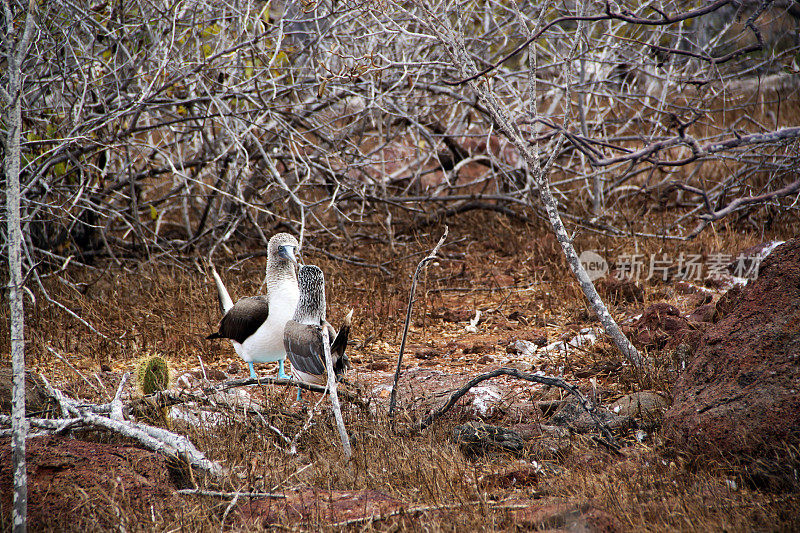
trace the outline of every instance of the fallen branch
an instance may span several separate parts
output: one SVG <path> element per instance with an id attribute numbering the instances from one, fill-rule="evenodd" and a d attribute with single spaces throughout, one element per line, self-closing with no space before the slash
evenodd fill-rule
<path id="1" fill-rule="evenodd" d="M 415 289 L 420 272 L 429 261 L 433 260 L 444 242 L 448 234 L 448 227 L 445 226 L 444 233 L 436 245 L 426 257 L 421 260 L 417 267 L 413 276 L 409 299 L 399 354 L 391 392 L 388 416 L 392 421 L 396 404 L 397 389 L 402 362 L 410 321 L 413 306 Z"/>
<path id="2" fill-rule="evenodd" d="M 329 332 L 327 327 L 322 327 L 322 341 L 326 367 L 327 379 L 327 388 L 329 392 L 333 412 L 346 460 L 350 459 L 352 455 L 351 444 L 344 423 L 341 411 L 337 390 L 336 376 L 334 371 L 330 349 L 330 339 Z"/>
<path id="3" fill-rule="evenodd" d="M 261 498 L 284 499 L 287 497 L 282 494 L 259 492 L 226 492 L 201 489 L 181 489 L 176 492 L 185 495 L 194 495 L 211 497 L 228 498 L 240 497 L 251 498 Z"/>
<path id="4" fill-rule="evenodd" d="M 346 527 L 361 524 L 378 522 L 395 516 L 412 515 L 434 511 L 439 511 L 462 508 L 470 506 L 479 506 L 486 505 L 486 502 L 476 501 L 462 503 L 422 506 L 403 508 L 385 514 L 373 515 L 355 518 L 330 524 L 332 528 Z M 490 505 L 491 509 L 502 510 L 509 510 L 530 508 L 530 504 L 501 504 Z"/>
<path id="5" fill-rule="evenodd" d="M 561 388 L 576 397 L 581 405 L 594 421 L 599 431 L 612 447 L 619 448 L 609 428 L 597 415 L 597 409 L 593 402 L 584 396 L 579 389 L 560 378 L 526 373 L 514 368 L 508 368 L 504 367 L 475 377 L 451 395 L 447 402 L 427 416 L 418 426 L 419 431 L 424 430 L 440 418 L 455 405 L 457 401 L 471 389 L 485 380 L 504 375 L 542 384 Z"/>
<path id="6" fill-rule="evenodd" d="M 123 420 L 120 397 L 122 386 L 127 378 L 123 378 L 114 400 L 108 404 L 94 405 L 69 398 L 53 386 L 42 376 L 48 394 L 60 405 L 63 418 L 47 420 L 39 419 L 28 419 L 29 423 L 53 433 L 57 433 L 76 426 L 85 426 L 106 429 L 136 441 L 146 448 L 176 460 L 184 461 L 191 465 L 215 476 L 223 473 L 222 465 L 207 459 L 204 454 L 197 449 L 188 438 L 164 429 L 133 421 Z M 0 416 L 0 423 L 5 423 L 4 418 Z"/>

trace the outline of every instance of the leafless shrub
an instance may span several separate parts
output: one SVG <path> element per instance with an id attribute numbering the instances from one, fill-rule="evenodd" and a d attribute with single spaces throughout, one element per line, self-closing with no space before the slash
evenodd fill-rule
<path id="1" fill-rule="evenodd" d="M 80 1 L 44 5 L 36 18 L 37 39 L 24 65 L 23 206 L 28 266 L 43 261 L 57 267 L 69 259 L 87 262 L 99 255 L 120 258 L 213 250 L 233 237 L 264 241 L 265 229 L 281 224 L 298 228 L 305 219 L 310 234 L 386 233 L 390 242 L 405 228 L 398 219 L 479 209 L 509 212 L 541 209 L 529 201 L 525 164 L 464 85 L 438 40 L 420 23 L 421 6 L 409 3 L 321 2 L 305 6 L 231 0 L 157 4 L 138 0 L 117 4 Z M 560 134 L 568 140 L 557 152 L 550 180 L 556 196 L 572 223 L 613 235 L 636 233 L 686 239 L 722 216 L 795 201 L 798 158 L 797 123 L 796 7 L 786 2 L 743 3 L 721 0 L 694 10 L 680 2 L 630 7 L 589 1 L 520 6 L 522 19 L 503 3 L 470 0 L 426 5 L 429 14 L 455 22 L 485 81 L 527 138 L 545 155 Z M 679 208 L 667 228 L 622 216 L 635 196 L 656 207 L 666 202 Z M 25 5 L 11 2 L 13 17 L 24 17 Z M 533 49 L 539 59 L 531 80 L 528 71 Z M 531 97 L 537 99 L 538 115 L 527 113 Z M 522 23 L 535 30 L 529 40 Z M 743 78 L 756 80 L 743 89 Z"/>

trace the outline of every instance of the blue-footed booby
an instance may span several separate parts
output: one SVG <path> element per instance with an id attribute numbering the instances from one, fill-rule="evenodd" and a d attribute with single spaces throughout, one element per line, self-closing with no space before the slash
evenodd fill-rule
<path id="1" fill-rule="evenodd" d="M 345 353 L 353 311 L 350 311 L 338 333 L 333 328 L 326 320 L 326 306 L 324 276 L 321 269 L 312 265 L 305 265 L 300 267 L 298 274 L 298 283 L 300 295 L 298 304 L 293 318 L 286 323 L 284 334 L 284 346 L 292 366 L 292 372 L 299 380 L 309 384 L 326 385 L 327 376 L 322 334 L 323 328 L 327 328 L 330 345 L 331 360 L 336 378 L 340 379 L 349 367 L 349 361 Z M 301 392 L 298 388 L 298 400 Z"/>
<path id="2" fill-rule="evenodd" d="M 297 261 L 295 255 L 299 245 L 295 237 L 286 233 L 278 233 L 269 239 L 266 275 L 267 295 L 242 298 L 234 304 L 227 290 L 212 265 L 212 271 L 219 298 L 220 307 L 224 315 L 220 322 L 219 331 L 208 336 L 207 339 L 228 338 L 239 356 L 248 364 L 251 378 L 256 378 L 253 362 L 279 362 L 278 378 L 289 378 L 284 371 L 284 362 L 286 355 L 283 339 L 285 325 L 294 315 L 299 298 L 298 282 L 296 273 Z"/>

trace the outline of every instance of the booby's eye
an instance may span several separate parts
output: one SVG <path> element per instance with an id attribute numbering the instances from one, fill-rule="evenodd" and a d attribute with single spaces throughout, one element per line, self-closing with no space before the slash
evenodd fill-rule
<path id="1" fill-rule="evenodd" d="M 299 263 L 298 262 L 295 256 L 295 246 L 290 244 L 288 245 L 284 245 L 280 246 L 279 251 L 279 255 L 283 258 L 288 260 L 296 264 Z"/>

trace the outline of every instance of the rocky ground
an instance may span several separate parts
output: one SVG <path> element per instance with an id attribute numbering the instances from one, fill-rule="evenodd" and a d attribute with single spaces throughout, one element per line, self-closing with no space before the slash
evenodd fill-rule
<path id="1" fill-rule="evenodd" d="M 521 245 L 498 240 L 465 255 L 462 242 L 445 249 L 440 264 L 432 265 L 419 287 L 399 386 L 400 414 L 392 432 L 385 417 L 408 295 L 405 273 L 387 282 L 371 273 L 329 277 L 330 319 L 335 323 L 351 307 L 356 309 L 348 391 L 362 398 L 365 408 L 345 407 L 356 451 L 352 464 L 344 465 L 326 409 L 321 410 L 295 456 L 284 455 L 282 443 L 261 422 L 292 436 L 320 396 L 309 392 L 297 403 L 294 389 L 266 385 L 234 389 L 216 399 L 231 410 L 176 406 L 160 423 L 190 437 L 199 448 L 237 473 L 223 480 L 199 479 L 182 467 L 116 437 L 92 432 L 37 437 L 29 440 L 30 508 L 33 529 L 168 529 L 176 523 L 195 529 L 328 526 L 389 528 L 430 523 L 434 529 L 555 529 L 601 531 L 726 528 L 740 530 L 800 527 L 797 500 L 800 466 L 800 240 L 792 239 L 774 249 L 760 266 L 758 278 L 742 286 L 733 265 L 721 276 L 687 281 L 674 274 L 665 282 L 631 282 L 610 276 L 596 284 L 625 331 L 652 364 L 645 373 L 630 367 L 606 338 L 569 279 L 559 274 L 561 266 L 553 240 L 543 236 Z M 125 373 L 145 354 L 164 354 L 173 369 L 172 389 L 194 392 L 247 374 L 229 346 L 201 340 L 217 321 L 212 291 L 202 275 L 189 280 L 162 270 L 156 274 L 98 279 L 77 298 L 84 316 L 91 316 L 109 293 L 134 305 L 105 312 L 104 334 L 115 334 L 133 354 L 114 357 L 111 349 L 74 324 L 59 322 L 59 331 L 47 330 L 47 312 L 32 319 L 32 368 L 74 397 L 108 401 Z M 611 431 L 617 447 L 599 437 L 596 423 L 567 391 L 506 376 L 480 382 L 428 431 L 416 432 L 415 425 L 471 378 L 502 367 L 563 378 L 599 406 L 599 418 Z M 9 446 L 0 451 L 0 504 L 7 527 L 10 489 Z M 52 408 L 34 375 L 30 376 L 28 410 L 44 413 Z M 219 499 L 179 493 L 178 489 L 198 488 L 230 494 Z M 268 419 L 236 416 L 236 406 L 257 407 Z M 274 498 L 234 498 L 236 491 L 272 491 Z M 8 374 L 0 374 L 0 406 L 7 412 Z M 122 397 L 132 399 L 138 395 L 133 379 Z M 765 246 L 746 251 L 749 258 L 770 250 Z M 262 376 L 275 373 L 270 365 L 262 365 Z M 47 344 L 58 357 L 45 356 Z M 338 267 L 319 261 L 328 272 Z M 179 290 L 167 292 L 170 279 Z M 405 261 L 412 266 L 422 254 Z"/>

